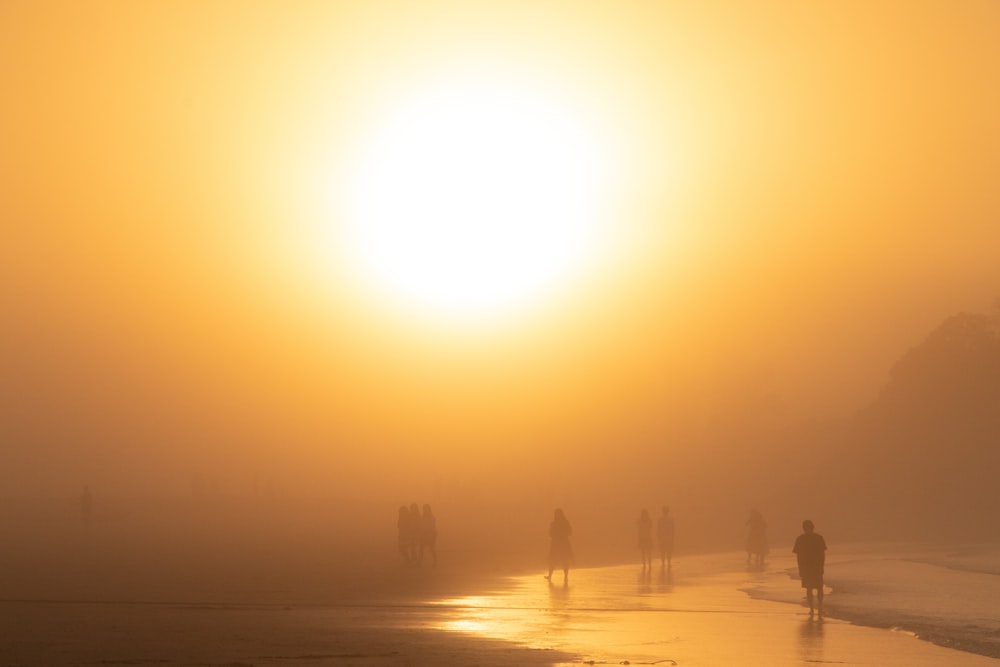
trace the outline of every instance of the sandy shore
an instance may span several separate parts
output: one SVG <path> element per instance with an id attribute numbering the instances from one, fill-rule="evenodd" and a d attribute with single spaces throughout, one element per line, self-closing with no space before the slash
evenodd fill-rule
<path id="1" fill-rule="evenodd" d="M 202 605 L 172 604 L 0 602 L 0 666 L 114 665 L 251 666 L 294 665 L 298 667 L 326 666 L 449 665 L 511 665 L 542 666 L 572 659 L 547 650 L 535 649 L 503 641 L 434 629 L 441 616 L 440 610 L 407 605 L 360 607 L 295 607 L 260 605 Z"/>
<path id="2" fill-rule="evenodd" d="M 855 545 L 840 545 L 827 564 L 828 611 L 836 618 L 871 627 L 904 630 L 937 644 L 1000 659 L 1000 615 L 996 601 L 1000 595 L 1000 548 L 996 545 L 940 546 L 866 543 Z M 743 590 L 755 598 L 797 604 L 801 602 L 801 591 L 793 586 L 798 582 L 794 559 L 789 555 L 773 557 L 767 570 L 754 577 Z"/>
<path id="3" fill-rule="evenodd" d="M 839 664 L 973 667 L 998 664 L 996 660 L 936 646 L 907 633 L 857 626 L 838 619 L 810 620 L 800 605 L 749 598 L 742 590 L 753 575 L 727 568 L 709 558 L 678 558 L 671 573 L 625 566 L 572 571 L 569 586 L 551 585 L 539 573 L 504 578 L 430 569 L 390 568 L 377 581 L 358 581 L 351 595 L 343 595 L 344 587 L 329 588 L 314 602 L 297 593 L 279 601 L 270 593 L 257 601 L 135 600 L 3 600 L 0 605 L 0 665 L 165 665 L 294 666 L 477 665 L 484 667 L 520 665 L 648 664 L 694 666 Z"/>
<path id="4" fill-rule="evenodd" d="M 740 561 L 730 559 L 728 571 L 719 566 L 722 556 L 679 559 L 670 574 L 655 568 L 648 573 L 633 565 L 573 572 L 569 586 L 546 586 L 538 576 L 516 578 L 510 591 L 499 597 L 474 598 L 464 616 L 449 622 L 453 628 L 464 628 L 485 636 L 509 638 L 527 645 L 576 654 L 576 660 L 564 664 L 672 664 L 688 666 L 749 665 L 785 666 L 811 664 L 928 666 L 953 665 L 958 667 L 996 665 L 995 659 L 937 646 L 905 632 L 858 626 L 837 618 L 811 619 L 803 605 L 753 599 L 741 591 L 756 574 L 732 570 Z M 451 601 L 459 609 L 461 601 Z"/>

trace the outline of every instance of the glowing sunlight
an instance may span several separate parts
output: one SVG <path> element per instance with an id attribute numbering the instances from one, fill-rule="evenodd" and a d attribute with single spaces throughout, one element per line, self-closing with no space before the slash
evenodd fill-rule
<path id="1" fill-rule="evenodd" d="M 584 0 L 159 0 L 0 0 L 0 666 L 51 667 L 104 664 L 566 667 L 581 665 L 999 667 L 1000 606 L 1000 0 L 889 2 L 680 2 Z"/>
<path id="2" fill-rule="evenodd" d="M 439 316 L 468 320 L 490 319 L 536 304 L 591 267 L 606 245 L 607 221 L 604 213 L 609 155 L 598 131 L 581 110 L 538 87 L 505 81 L 451 80 L 429 87 L 394 108 L 376 123 L 362 150 L 348 195 L 348 256 L 360 281 L 402 306 Z"/>

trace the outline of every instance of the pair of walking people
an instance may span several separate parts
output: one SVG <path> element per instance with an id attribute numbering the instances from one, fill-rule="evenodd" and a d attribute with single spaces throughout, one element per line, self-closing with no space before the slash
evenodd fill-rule
<path id="1" fill-rule="evenodd" d="M 574 561 L 572 547 L 569 539 L 572 535 L 572 528 L 562 509 L 556 509 L 549 529 L 550 539 L 549 568 L 546 578 L 551 581 L 552 574 L 557 568 L 561 568 L 564 574 L 563 583 L 568 583 L 568 571 Z M 670 569 L 674 540 L 674 522 L 668 506 L 664 506 L 657 523 L 657 533 L 662 566 Z M 651 567 L 652 549 L 652 521 L 647 510 L 643 509 L 640 514 L 638 527 L 640 549 L 643 554 L 644 567 Z"/>
<path id="2" fill-rule="evenodd" d="M 436 519 L 429 504 L 424 504 L 422 513 L 417 503 L 413 503 L 408 507 L 404 505 L 399 508 L 397 524 L 399 551 L 406 565 L 421 565 L 426 551 L 432 559 L 432 565 L 437 565 L 436 546 L 437 534 Z"/>
<path id="3" fill-rule="evenodd" d="M 813 521 L 806 519 L 802 525 L 804 531 L 795 541 L 793 551 L 796 555 L 801 583 L 806 592 L 811 617 L 816 611 L 822 617 L 823 613 L 825 554 L 827 548 L 824 537 L 815 532 Z M 550 537 L 549 569 L 546 578 L 550 580 L 555 569 L 560 566 L 564 575 L 563 583 L 568 583 L 568 571 L 574 560 L 572 549 L 569 539 L 572 535 L 572 528 L 562 509 L 556 509 L 549 529 Z M 674 529 L 673 519 L 669 514 L 669 508 L 665 506 L 658 522 L 658 534 L 661 550 L 661 562 L 669 567 L 673 547 Z M 652 539 L 652 522 L 647 511 L 643 508 L 638 521 L 639 541 L 644 567 L 649 567 L 651 561 Z"/>
<path id="4" fill-rule="evenodd" d="M 658 518 L 656 525 L 657 542 L 661 561 L 661 568 L 672 569 L 672 555 L 674 544 L 675 525 L 668 506 L 663 506 L 661 514 Z M 646 509 L 642 509 L 637 523 L 638 531 L 638 544 L 644 569 L 651 569 L 652 565 L 653 543 L 653 523 L 649 513 Z"/>
<path id="5" fill-rule="evenodd" d="M 818 609 L 819 617 L 823 617 L 823 610 L 825 554 L 827 548 L 824 538 L 816 532 L 813 522 L 807 519 L 802 524 L 803 532 L 795 541 L 792 552 L 796 554 L 799 574 L 802 586 L 805 590 L 811 618 Z M 749 528 L 747 543 L 747 562 L 752 563 L 758 568 L 763 568 L 763 561 L 768 549 L 765 531 L 766 525 L 759 511 L 753 509 L 747 524 Z"/>

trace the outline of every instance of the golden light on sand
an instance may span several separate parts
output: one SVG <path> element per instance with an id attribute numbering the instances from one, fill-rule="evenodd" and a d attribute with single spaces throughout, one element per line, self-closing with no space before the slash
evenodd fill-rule
<path id="1" fill-rule="evenodd" d="M 579 102 L 560 96 L 549 82 L 508 74 L 473 72 L 427 83 L 378 116 L 364 139 L 346 186 L 346 255 L 354 276 L 377 297 L 424 315 L 464 321 L 495 319 L 536 304 L 563 289 L 594 267 L 609 244 L 610 224 L 607 213 L 612 161 L 606 134 Z"/>
<path id="2" fill-rule="evenodd" d="M 1000 531 L 986 512 L 999 505 L 1000 359 L 1000 2 L 609 2 L 605 0 L 441 0 L 138 2 L 123 0 L 0 0 L 0 664 L 253 664 L 348 658 L 369 665 L 735 664 L 984 665 L 999 653 Z M 807 621 L 791 547 L 806 516 L 829 538 L 830 622 Z M 674 567 L 640 567 L 638 515 L 666 506 L 678 522 Z M 549 523 L 557 507 L 572 521 L 575 567 L 548 584 Z M 744 567 L 745 517 L 752 506 L 767 518 L 770 552 L 765 570 Z M 986 652 L 978 662 L 914 649 L 915 637 L 848 624 L 849 617 Z M 425 505 L 420 531 L 398 509 Z M 910 545 L 926 539 L 943 550 L 915 557 Z M 882 544 L 906 545 L 907 553 L 885 559 Z"/>

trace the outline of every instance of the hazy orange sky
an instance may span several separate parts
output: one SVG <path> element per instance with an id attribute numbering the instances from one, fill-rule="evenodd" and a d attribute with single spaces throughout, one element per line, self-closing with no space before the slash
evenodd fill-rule
<path id="1" fill-rule="evenodd" d="M 85 479 L 126 490 L 183 488 L 191 474 L 207 470 L 235 488 L 256 475 L 315 468 L 346 471 L 380 465 L 400 476 L 420 465 L 460 471 L 487 464 L 522 465 L 537 450 L 599 459 L 632 443 L 661 443 L 666 452 L 687 446 L 671 436 L 721 411 L 767 422 L 850 414 L 875 396 L 893 361 L 951 313 L 989 310 L 1000 289 L 1000 5 L 992 1 L 882 3 L 438 2 L 0 2 L 0 362 L 2 369 L 0 492 L 75 487 Z M 615 148 L 603 163 L 612 203 L 599 212 L 612 247 L 597 265 L 523 310 L 474 326 L 412 313 L 355 281 L 342 235 L 344 202 L 372 126 L 437 80 L 482 80 L 498 74 L 513 85 L 554 92 L 571 117 L 595 125 Z"/>

